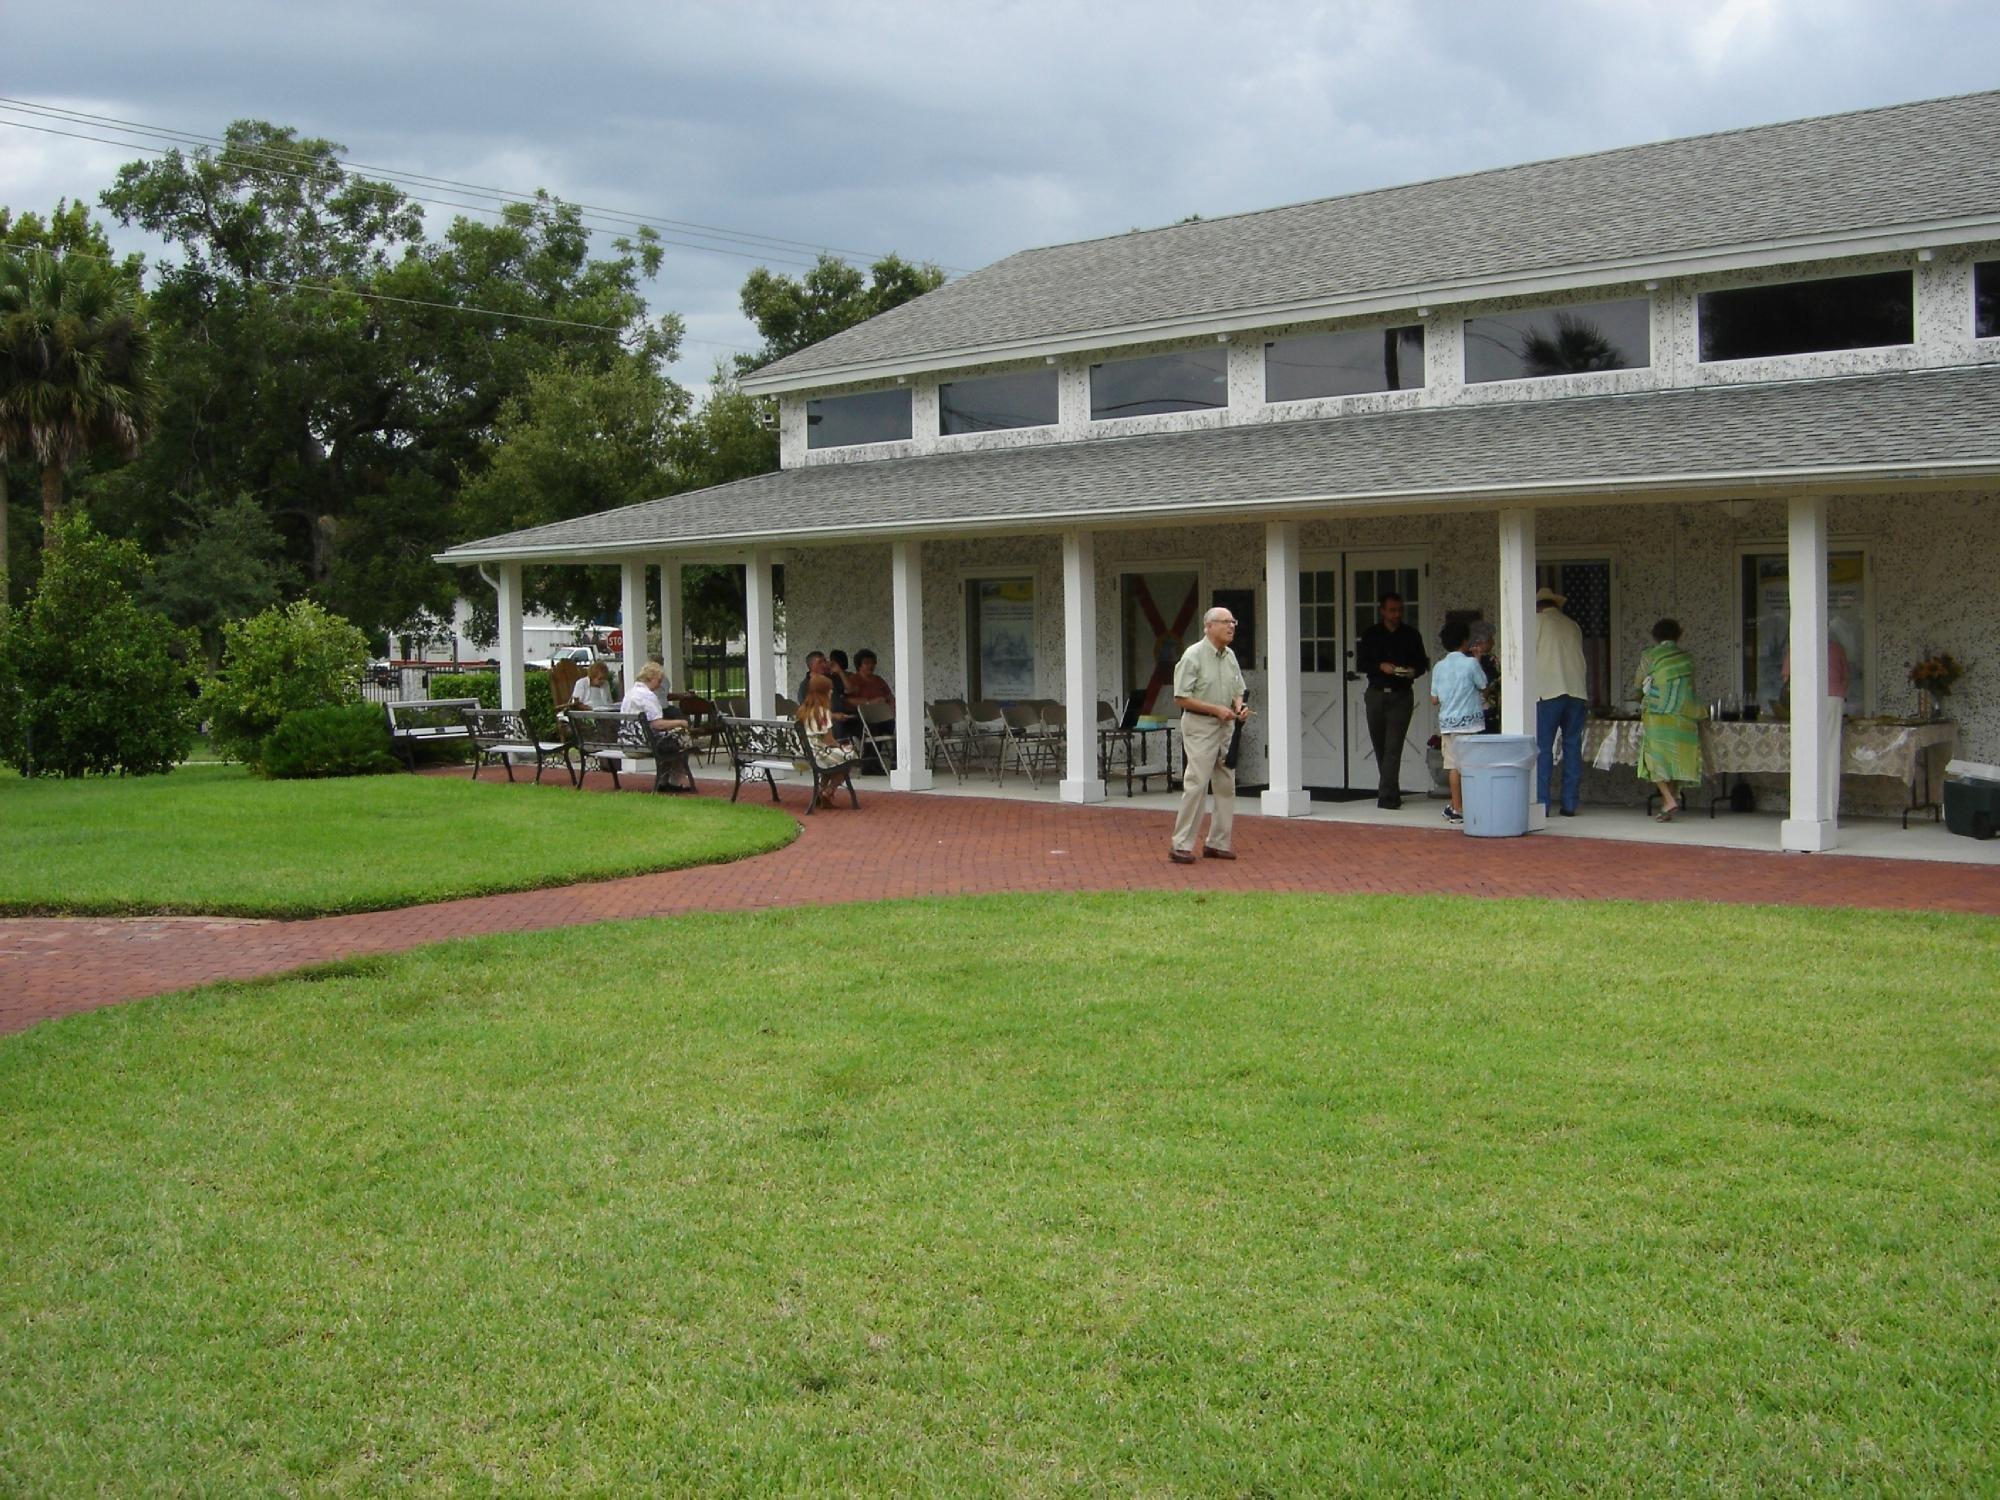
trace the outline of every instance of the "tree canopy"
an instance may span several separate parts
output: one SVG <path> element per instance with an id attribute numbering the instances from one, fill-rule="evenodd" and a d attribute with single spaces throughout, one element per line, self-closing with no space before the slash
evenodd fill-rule
<path id="1" fill-rule="evenodd" d="M 753 270 L 742 285 L 741 310 L 755 323 L 765 343 L 756 355 L 737 357 L 738 370 L 746 373 L 820 341 L 943 285 L 944 273 L 936 264 L 913 264 L 892 253 L 873 263 L 867 273 L 834 256 L 821 254 L 813 267 L 797 279 L 762 267 Z"/>
<path id="2" fill-rule="evenodd" d="M 56 268 L 79 299 L 86 288 L 128 320 L 115 343 L 151 358 L 142 400 L 72 413 L 53 481 L 29 431 L 0 412 L 0 565 L 7 559 L 6 484 L 73 495 L 107 533 L 136 540 L 157 562 L 144 584 L 147 601 L 196 633 L 213 661 L 227 621 L 306 594 L 375 635 L 447 617 L 461 587 L 485 610 L 485 592 L 431 557 L 454 542 L 749 477 L 778 467 L 772 403 L 742 393 L 737 376 L 940 285 L 942 271 L 889 254 L 864 271 L 828 255 L 798 278 L 758 268 L 743 281 L 740 300 L 763 340 L 759 353 L 719 366 L 701 402 L 666 373 L 682 339 L 679 316 L 650 314 L 642 291 L 665 252 L 650 229 L 597 244 L 579 209 L 545 195 L 437 227 L 402 188 L 347 167 L 341 145 L 266 121 L 233 122 L 213 149 L 175 150 L 121 167 L 99 201 L 113 218 L 170 246 L 157 265 L 115 256 L 106 230 L 81 200 L 62 199 L 50 213 L 0 211 L 0 267 Z M 540 569 L 526 579 L 529 603 L 573 619 L 600 617 L 616 605 L 610 570 Z M 735 568 L 691 568 L 684 597 L 693 629 L 714 639 L 739 629 L 743 585 Z M 18 532 L 38 537 L 41 518 L 24 504 L 13 512 Z"/>

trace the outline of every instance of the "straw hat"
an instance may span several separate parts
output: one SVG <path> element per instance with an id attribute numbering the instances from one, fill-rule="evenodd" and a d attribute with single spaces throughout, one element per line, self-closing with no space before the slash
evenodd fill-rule
<path id="1" fill-rule="evenodd" d="M 1566 604 L 1566 596 L 1547 586 L 1539 588 L 1535 597 L 1535 603 L 1540 604 L 1545 602 L 1561 607 Z"/>

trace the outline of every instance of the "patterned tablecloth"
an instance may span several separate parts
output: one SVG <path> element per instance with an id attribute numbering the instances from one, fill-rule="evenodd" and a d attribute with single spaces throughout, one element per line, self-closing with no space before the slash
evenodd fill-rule
<path id="1" fill-rule="evenodd" d="M 1948 754 L 1956 741 L 1956 723 L 1948 719 L 1916 724 L 1844 723 L 1841 767 L 1844 775 L 1893 777 L 1907 784 L 1915 779 L 1923 756 L 1941 745 Z M 1706 721 L 1701 726 L 1704 771 L 1710 774 L 1789 772 L 1789 723 L 1761 720 L 1754 723 Z M 1587 722 L 1584 744 L 1586 758 L 1596 769 L 1607 770 L 1618 764 L 1636 765 L 1640 741 L 1639 721 L 1591 719 Z"/>

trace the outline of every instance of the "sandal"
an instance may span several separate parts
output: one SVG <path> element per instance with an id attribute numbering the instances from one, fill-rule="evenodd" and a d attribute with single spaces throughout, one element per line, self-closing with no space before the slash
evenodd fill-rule
<path id="1" fill-rule="evenodd" d="M 1662 823 L 1669 823 L 1674 821 L 1676 813 L 1680 810 L 1680 805 L 1670 808 L 1664 808 L 1659 812 L 1652 815 L 1655 822 Z"/>

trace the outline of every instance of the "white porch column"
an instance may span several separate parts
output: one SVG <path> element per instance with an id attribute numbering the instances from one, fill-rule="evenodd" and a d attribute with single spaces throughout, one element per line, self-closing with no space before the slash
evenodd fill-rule
<path id="1" fill-rule="evenodd" d="M 1537 715 L 1535 613 L 1536 513 L 1531 507 L 1503 509 L 1499 516 L 1500 603 L 1497 626 L 1501 673 L 1501 733 L 1535 735 Z M 1530 797 L 1529 826 L 1531 830 L 1546 826 L 1547 808 Z"/>
<path id="2" fill-rule="evenodd" d="M 1094 533 L 1077 530 L 1063 534 L 1063 578 L 1065 626 L 1065 704 L 1068 727 L 1066 771 L 1059 788 L 1060 799 L 1074 804 L 1103 801 L 1106 788 L 1099 772 L 1097 725 L 1097 605 Z"/>
<path id="3" fill-rule="evenodd" d="M 647 660 L 647 631 L 645 562 L 627 559 L 620 564 L 621 580 L 621 631 L 623 647 L 623 687 L 628 690 L 636 680 L 637 673 Z"/>
<path id="4" fill-rule="evenodd" d="M 1790 626 L 1790 816 L 1781 824 L 1781 849 L 1814 852 L 1834 848 L 1837 842 L 1839 719 L 1828 707 L 1828 590 L 1827 503 L 1823 497 L 1798 497 L 1789 501 L 1788 554 Z"/>
<path id="5" fill-rule="evenodd" d="M 660 559 L 659 610 L 661 629 L 660 660 L 666 672 L 668 684 L 676 691 L 689 691 L 690 687 L 684 676 L 684 622 L 681 567 L 679 559 L 669 556 Z"/>
<path id="6" fill-rule="evenodd" d="M 1269 655 L 1265 704 L 1257 705 L 1263 719 L 1268 758 L 1269 787 L 1261 796 L 1261 811 L 1268 816 L 1298 817 L 1310 812 L 1310 800 L 1303 786 L 1303 710 L 1301 696 L 1301 643 L 1299 525 L 1295 522 L 1269 522 L 1266 526 L 1266 554 L 1265 573 Z"/>
<path id="7" fill-rule="evenodd" d="M 933 786 L 932 774 L 924 761 L 926 735 L 924 714 L 926 667 L 924 652 L 921 541 L 900 539 L 892 544 L 892 586 L 893 646 L 897 681 L 903 686 L 896 704 L 896 764 L 890 775 L 891 789 L 898 791 L 923 791 Z"/>
<path id="8" fill-rule="evenodd" d="M 525 680 L 521 569 L 519 563 L 500 563 L 496 571 L 499 669 L 501 708 L 518 711 L 525 706 Z"/>
<path id="9" fill-rule="evenodd" d="M 746 640 L 748 693 L 751 717 L 768 718 L 775 714 L 779 686 L 776 681 L 774 649 L 774 596 L 770 554 L 766 549 L 752 551 L 746 563 Z"/>

